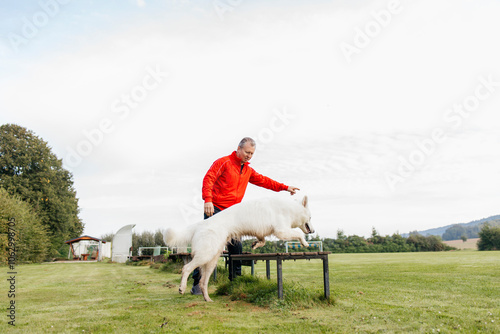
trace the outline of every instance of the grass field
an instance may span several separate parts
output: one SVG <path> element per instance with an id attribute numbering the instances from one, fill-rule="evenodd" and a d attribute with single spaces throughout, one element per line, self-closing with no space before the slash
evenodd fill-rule
<path id="1" fill-rule="evenodd" d="M 470 239 L 467 239 L 465 242 L 460 239 L 460 240 L 443 241 L 443 243 L 456 248 L 459 249 L 464 249 L 462 250 L 468 249 L 477 250 L 477 243 L 479 239 L 480 238 L 474 238 Z"/>
<path id="2" fill-rule="evenodd" d="M 500 333 L 500 252 L 456 251 L 433 253 L 348 254 L 330 254 L 330 275 L 331 293 L 336 303 L 300 309 L 258 307 L 242 301 L 231 301 L 228 297 L 214 295 L 215 286 L 210 286 L 213 303 L 203 302 L 201 296 L 179 295 L 177 291 L 180 275 L 138 266 L 104 263 L 61 263 L 18 266 L 16 286 L 16 332 L 7 323 L 7 268 L 3 266 L 4 276 L 0 301 L 5 314 L 0 324 L 0 332 L 45 333 L 201 333 L 211 332 L 230 333 L 373 333 L 377 332 L 396 333 Z M 322 264 L 320 260 L 306 261 L 284 261 L 283 266 L 284 280 L 299 280 L 303 287 L 322 294 Z M 265 276 L 265 263 L 260 261 L 256 267 L 257 275 Z M 272 266 L 272 280 L 276 278 L 275 266 Z"/>

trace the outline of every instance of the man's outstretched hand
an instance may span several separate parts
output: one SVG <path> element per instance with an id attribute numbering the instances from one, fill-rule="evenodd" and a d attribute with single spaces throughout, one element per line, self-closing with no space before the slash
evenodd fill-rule
<path id="1" fill-rule="evenodd" d="M 287 190 L 289 193 L 290 191 L 290 195 L 294 195 L 296 192 L 297 191 L 301 190 L 300 189 L 296 187 L 292 186 L 289 186 Z"/>

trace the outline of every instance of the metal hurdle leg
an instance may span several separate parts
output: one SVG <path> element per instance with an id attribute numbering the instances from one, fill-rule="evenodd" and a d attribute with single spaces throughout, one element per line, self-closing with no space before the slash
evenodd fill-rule
<path id="1" fill-rule="evenodd" d="M 230 277 L 232 277 L 234 279 L 235 276 L 233 275 L 235 274 L 234 267 L 234 263 L 231 255 L 228 256 L 229 262 L 229 267 L 231 272 Z"/>
<path id="2" fill-rule="evenodd" d="M 283 299 L 283 289 L 282 270 L 282 259 L 278 257 L 276 260 L 277 262 L 277 275 L 278 293 L 278 297 L 279 299 Z"/>
<path id="3" fill-rule="evenodd" d="M 323 264 L 324 292 L 325 299 L 329 299 L 330 295 L 329 278 L 329 271 L 328 258 L 328 254 L 327 254 L 323 256 L 322 261 L 323 259 Z"/>

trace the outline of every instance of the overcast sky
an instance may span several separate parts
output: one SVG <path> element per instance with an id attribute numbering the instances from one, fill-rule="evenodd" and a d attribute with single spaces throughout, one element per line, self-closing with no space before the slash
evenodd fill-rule
<path id="1" fill-rule="evenodd" d="M 38 1 L 3 1 L 0 6 L 0 124 L 15 123 L 28 128 L 45 140 L 73 174 L 86 234 L 98 237 L 134 223 L 138 232 L 197 222 L 202 218 L 201 182 L 213 161 L 232 152 L 243 136 L 255 137 L 258 146 L 251 164 L 255 170 L 276 180 L 302 189 L 298 196 L 309 195 L 314 227 L 320 237 L 334 237 L 339 228 L 347 234 L 369 235 L 373 226 L 382 235 L 463 223 L 500 213 L 500 85 L 499 2 L 478 0 L 416 1 L 277 1 L 235 0 L 93 1 L 44 0 Z M 250 186 L 244 200 L 266 196 L 290 196 Z"/>

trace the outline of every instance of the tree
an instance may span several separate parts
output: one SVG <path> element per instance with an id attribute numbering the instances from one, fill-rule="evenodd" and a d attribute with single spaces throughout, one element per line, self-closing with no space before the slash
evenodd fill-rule
<path id="1" fill-rule="evenodd" d="M 166 245 L 164 239 L 164 231 L 160 230 L 162 229 L 157 229 L 154 235 L 155 243 L 156 246 L 160 246 L 165 247 Z"/>
<path id="2" fill-rule="evenodd" d="M 348 237 L 344 234 L 343 230 L 339 229 L 337 231 L 337 240 L 346 240 L 347 238 Z"/>
<path id="3" fill-rule="evenodd" d="M 38 137 L 31 131 L 23 127 L 12 124 L 0 125 L 0 187 L 6 189 L 9 194 L 17 196 L 22 200 L 30 204 L 34 209 L 42 224 L 46 229 L 51 242 L 50 255 L 54 256 L 63 245 L 63 241 L 78 236 L 82 233 L 84 225 L 78 216 L 79 210 L 76 192 L 73 187 L 72 174 L 62 167 L 62 160 L 57 158 L 45 141 Z"/>
<path id="4" fill-rule="evenodd" d="M 488 250 L 500 250 L 500 227 L 496 226 L 492 226 L 486 222 L 482 227 L 479 233 L 480 238 L 477 243 L 478 249 L 479 251 Z"/>
<path id="5" fill-rule="evenodd" d="M 386 237 L 384 237 L 380 236 L 375 228 L 376 227 L 372 227 L 372 232 L 371 236 L 367 241 L 372 244 L 382 244 L 386 242 Z"/>
<path id="6" fill-rule="evenodd" d="M 462 235 L 461 238 L 461 240 L 465 243 L 468 239 L 466 235 Z"/>

